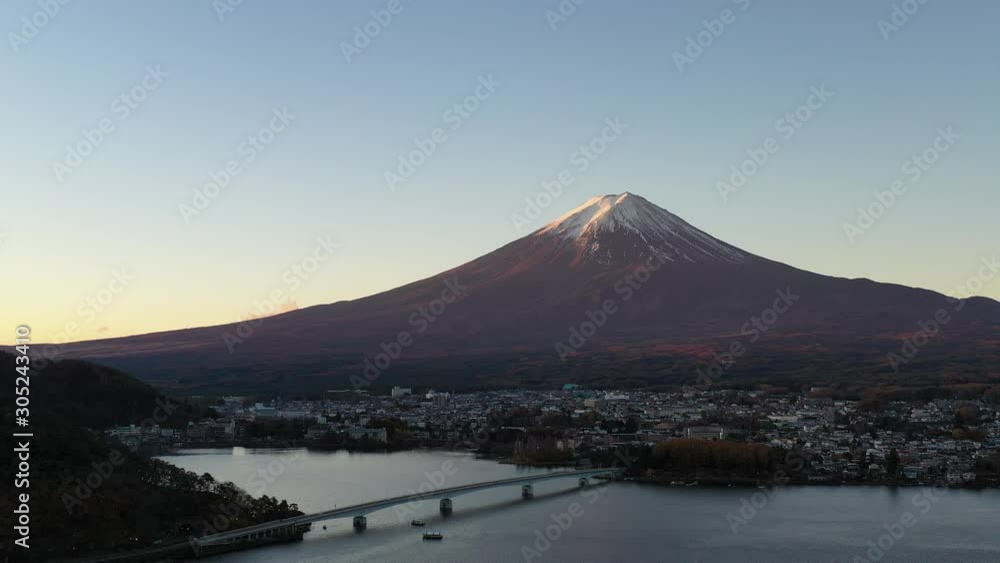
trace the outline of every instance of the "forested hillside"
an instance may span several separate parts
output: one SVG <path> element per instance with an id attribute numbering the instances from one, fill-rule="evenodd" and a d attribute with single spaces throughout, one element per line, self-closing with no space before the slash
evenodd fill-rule
<path id="1" fill-rule="evenodd" d="M 30 372 L 30 426 L 24 431 L 34 433 L 30 440 L 30 551 L 16 554 L 14 561 L 41 561 L 75 555 L 102 554 L 176 542 L 204 534 L 208 526 L 234 528 L 295 515 L 298 507 L 270 498 L 255 499 L 232 483 L 218 483 L 208 474 L 200 476 L 137 453 L 107 439 L 101 430 L 110 425 L 139 424 L 154 417 L 163 419 L 160 426 L 178 426 L 210 414 L 206 409 L 172 400 L 123 373 L 82 362 L 68 361 L 49 365 L 42 373 Z M 12 545 L 14 488 L 5 487 L 4 507 L 0 519 L 4 547 Z M 13 396 L 8 391 L 0 409 L 5 429 L 14 427 Z M 15 375 L 14 356 L 0 352 L 0 373 Z M 19 446 L 11 444 L 7 452 Z"/>

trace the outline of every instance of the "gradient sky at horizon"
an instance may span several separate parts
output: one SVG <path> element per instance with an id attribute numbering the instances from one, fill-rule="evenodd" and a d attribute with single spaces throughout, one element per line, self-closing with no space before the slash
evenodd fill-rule
<path id="1" fill-rule="evenodd" d="M 545 12 L 560 9 L 558 0 L 489 2 L 402 0 L 403 9 L 348 64 L 340 47 L 390 2 L 244 1 L 221 19 L 208 0 L 138 1 L 69 2 L 15 52 L 10 39 L 41 9 L 36 1 L 8 1 L 0 9 L 3 133 L 0 137 L 0 234 L 0 285 L 3 289 L 0 344 L 12 343 L 16 324 L 30 324 L 36 341 L 81 340 L 232 322 L 244 318 L 276 288 L 291 294 L 299 307 L 361 297 L 440 273 L 522 236 L 510 218 L 565 168 L 576 178 L 530 226 L 536 229 L 595 195 L 632 191 L 719 238 L 760 255 L 820 273 L 923 287 L 950 294 L 980 272 L 981 260 L 1000 254 L 997 91 L 1000 84 L 1000 4 L 983 0 L 926 2 L 886 41 L 876 22 L 889 19 L 898 0 L 661 2 L 587 0 L 553 30 Z M 842 229 L 896 179 L 907 181 L 908 191 L 852 245 Z M 726 203 L 716 185 L 771 136 L 782 148 Z M 52 163 L 107 117 L 116 128 L 62 183 L 53 174 Z M 449 136 L 411 177 L 391 191 L 383 175 L 437 127 Z M 189 224 L 178 210 L 232 158 L 243 163 L 242 172 Z M 949 126 L 962 137 L 916 182 L 910 183 L 901 167 Z M 672 57 L 726 8 L 736 19 L 681 73 Z M 786 141 L 775 130 L 775 122 L 807 101 L 811 87 L 823 85 L 835 95 Z M 570 156 L 617 116 L 629 129 L 582 173 Z M 273 109 L 286 107 L 295 117 L 251 163 L 238 153 L 241 141 L 270 122 Z M 337 241 L 341 247 L 293 292 L 282 273 L 311 254 L 319 237 Z M 141 83 L 149 65 L 169 74 L 124 120 L 112 101 Z M 489 76 L 501 84 L 455 131 L 444 115 Z M 135 279 L 96 315 L 87 312 L 122 267 Z M 979 294 L 1000 300 L 999 277 L 985 282 Z"/>

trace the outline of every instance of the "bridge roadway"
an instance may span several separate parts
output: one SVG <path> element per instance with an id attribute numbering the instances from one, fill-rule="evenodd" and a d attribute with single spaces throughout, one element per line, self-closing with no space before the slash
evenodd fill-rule
<path id="1" fill-rule="evenodd" d="M 582 479 L 617 473 L 622 470 L 613 468 L 554 472 L 454 487 L 407 495 L 345 507 L 317 513 L 303 515 L 220 533 L 203 536 L 194 541 L 198 547 L 203 547 L 231 543 L 235 540 L 248 540 L 270 536 L 269 531 L 310 524 L 321 521 L 362 516 L 398 505 L 434 499 L 448 499 L 457 496 L 500 487 L 519 485 L 527 485 L 549 480 L 565 478 L 575 478 Z"/>

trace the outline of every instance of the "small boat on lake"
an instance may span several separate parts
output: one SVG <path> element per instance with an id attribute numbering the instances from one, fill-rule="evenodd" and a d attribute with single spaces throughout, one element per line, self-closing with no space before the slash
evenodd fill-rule
<path id="1" fill-rule="evenodd" d="M 439 532 L 432 532 L 430 533 L 423 533 L 423 540 L 443 540 L 443 535 Z"/>
<path id="2" fill-rule="evenodd" d="M 419 520 L 412 520 L 411 522 L 411 526 L 420 527 L 422 527 L 426 525 L 425 521 Z"/>

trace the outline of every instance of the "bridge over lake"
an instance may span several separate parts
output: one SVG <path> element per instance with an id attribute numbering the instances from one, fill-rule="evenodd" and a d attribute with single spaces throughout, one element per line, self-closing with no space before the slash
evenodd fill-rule
<path id="1" fill-rule="evenodd" d="M 396 506 L 431 500 L 440 499 L 440 511 L 447 513 L 452 511 L 453 505 L 452 499 L 459 496 L 500 487 L 521 486 L 521 493 L 524 498 L 531 498 L 533 494 L 533 484 L 550 480 L 576 478 L 581 486 L 587 485 L 590 478 L 614 475 L 622 471 L 619 467 L 570 471 L 561 471 L 452 487 L 378 500 L 316 513 L 303 515 L 238 529 L 204 536 L 193 541 L 195 549 L 226 547 L 235 547 L 241 544 L 254 544 L 271 540 L 280 541 L 284 538 L 299 537 L 315 522 L 353 517 L 355 529 L 364 529 L 367 525 L 366 515 Z"/>

